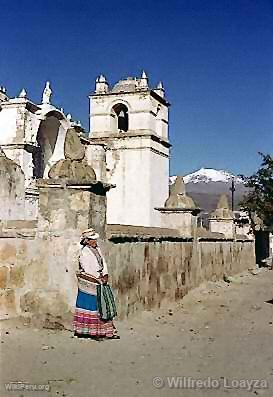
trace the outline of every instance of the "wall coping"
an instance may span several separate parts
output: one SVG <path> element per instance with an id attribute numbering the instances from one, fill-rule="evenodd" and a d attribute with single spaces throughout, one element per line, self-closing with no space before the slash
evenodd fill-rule
<path id="1" fill-rule="evenodd" d="M 159 236 L 141 235 L 143 236 L 137 235 L 136 235 L 114 234 L 113 234 L 107 239 L 110 241 L 114 243 L 135 242 L 160 242 L 164 241 L 175 242 L 191 242 L 193 241 L 193 237 L 179 236 Z"/>
<path id="2" fill-rule="evenodd" d="M 139 242 L 193 242 L 195 238 L 184 236 L 166 236 L 135 235 L 117 234 L 113 234 L 106 239 L 109 241 L 115 243 L 119 243 L 132 242 L 130 243 Z M 37 229 L 29 230 L 15 230 L 10 229 L 8 230 L 0 230 L 0 239 L 20 238 L 25 239 L 39 239 L 39 236 L 37 236 Z M 197 242 L 211 242 L 220 243 L 231 242 L 254 243 L 254 240 L 250 239 L 233 239 L 221 238 L 201 237 L 196 239 Z M 62 233 L 58 233 L 51 231 L 53 232 L 46 232 L 45 235 L 53 237 L 59 237 L 63 235 Z"/>
<path id="3" fill-rule="evenodd" d="M 174 213 L 189 212 L 195 215 L 199 214 L 202 210 L 201 208 L 183 208 L 179 207 L 175 208 L 167 207 L 155 207 L 154 209 L 161 212 L 166 213 Z"/>
<path id="4" fill-rule="evenodd" d="M 116 185 L 111 184 L 101 181 L 91 181 L 87 183 L 77 182 L 78 181 L 73 181 L 66 179 L 55 180 L 53 179 L 38 179 L 36 184 L 38 188 L 54 188 L 67 189 L 65 188 L 72 189 L 82 189 L 89 190 L 95 187 L 103 188 L 103 189 L 107 191 L 111 189 L 112 188 L 116 187 Z"/>
<path id="5" fill-rule="evenodd" d="M 11 230 L 1 230 L 0 233 L 0 239 L 15 239 L 17 238 L 28 239 L 32 240 L 35 239 L 37 230 L 35 229 L 36 230 L 26 231 L 22 230 L 17 231 Z"/>

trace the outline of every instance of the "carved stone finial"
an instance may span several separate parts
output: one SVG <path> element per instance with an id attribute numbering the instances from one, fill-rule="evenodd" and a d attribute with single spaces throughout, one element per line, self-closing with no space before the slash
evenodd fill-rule
<path id="1" fill-rule="evenodd" d="M 84 158 L 85 154 L 85 148 L 83 144 L 82 144 L 78 135 L 74 128 L 71 128 L 67 131 L 65 140 L 64 149 L 65 159 L 60 160 L 51 167 L 48 174 L 50 179 L 65 179 L 71 181 L 75 181 L 83 183 L 88 183 L 96 181 L 96 176 L 95 172 L 91 166 L 87 162 Z"/>
<path id="2" fill-rule="evenodd" d="M 66 117 L 68 121 L 71 121 L 72 120 L 72 116 L 69 112 Z"/>
<path id="3" fill-rule="evenodd" d="M 96 93 L 100 94 L 104 94 L 108 92 L 108 84 L 107 80 L 105 76 L 101 74 L 96 80 L 95 91 Z"/>
<path id="4" fill-rule="evenodd" d="M 220 198 L 218 202 L 217 207 L 218 209 L 222 208 L 225 209 L 229 209 L 228 199 L 226 195 L 227 194 L 222 194 L 220 197 Z"/>
<path id="5" fill-rule="evenodd" d="M 139 80 L 139 87 L 142 88 L 147 89 L 148 87 L 148 78 L 144 70 L 143 71 L 141 77 Z"/>
<path id="6" fill-rule="evenodd" d="M 157 86 L 154 90 L 157 94 L 163 98 L 165 93 L 165 92 L 162 82 L 160 81 Z"/>
<path id="7" fill-rule="evenodd" d="M 192 209 L 196 209 L 196 206 L 192 198 L 186 195 L 186 193 L 184 181 L 182 176 L 178 176 L 175 181 L 174 184 L 171 185 L 169 198 L 166 200 L 165 205 L 166 208 L 171 208 Z"/>
<path id="8" fill-rule="evenodd" d="M 157 86 L 157 89 L 165 90 L 164 89 L 162 82 L 160 81 Z"/>
<path id="9" fill-rule="evenodd" d="M 80 139 L 77 133 L 74 128 L 69 128 L 67 131 L 65 139 L 64 148 L 65 159 L 76 160 L 83 160 L 85 155 L 85 148 Z"/>
<path id="10" fill-rule="evenodd" d="M 50 104 L 50 100 L 52 93 L 52 91 L 50 87 L 50 83 L 51 82 L 47 81 L 43 92 L 42 100 L 42 104 Z"/>
<path id="11" fill-rule="evenodd" d="M 226 194 L 222 194 L 220 197 L 219 202 L 218 200 L 217 208 L 212 212 L 210 217 L 213 219 L 215 218 L 220 219 L 232 219 L 233 217 L 233 213 L 229 208 L 228 198 L 227 198 Z"/>
<path id="12" fill-rule="evenodd" d="M 179 194 L 183 195 L 186 194 L 185 186 L 184 181 L 182 176 L 177 176 L 176 180 L 175 181 L 171 186 L 171 187 L 170 191 L 171 195 L 175 195 Z"/>
<path id="13" fill-rule="evenodd" d="M 101 74 L 99 78 L 99 82 L 105 83 L 106 81 L 106 80 L 105 76 Z"/>
<path id="14" fill-rule="evenodd" d="M 26 98 L 27 97 L 27 93 L 25 89 L 23 88 L 20 93 L 18 97 L 21 98 Z"/>
<path id="15" fill-rule="evenodd" d="M 141 78 L 143 79 L 147 79 L 147 76 L 144 70 L 143 70 Z"/>

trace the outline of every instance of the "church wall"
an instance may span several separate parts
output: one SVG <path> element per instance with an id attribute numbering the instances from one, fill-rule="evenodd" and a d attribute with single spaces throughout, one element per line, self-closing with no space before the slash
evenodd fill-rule
<path id="1" fill-rule="evenodd" d="M 150 181 L 151 207 L 151 224 L 158 227 L 162 226 L 161 214 L 153 208 L 163 207 L 165 202 L 169 195 L 169 158 L 152 152 L 151 154 L 150 167 Z"/>
<path id="2" fill-rule="evenodd" d="M 88 164 L 94 169 L 96 176 L 97 180 L 104 181 L 106 181 L 106 150 L 105 145 L 93 144 L 94 143 L 91 144 L 86 146 L 85 153 L 85 157 L 87 161 Z"/>
<path id="3" fill-rule="evenodd" d="M 2 109 L 0 112 L 0 145 L 6 146 L 4 145 L 23 144 L 31 144 L 35 143 L 36 139 L 36 134 L 39 122 L 36 114 L 32 113 L 39 108 L 32 104 L 30 105 L 35 108 L 29 111 L 30 104 L 27 99 L 21 98 L 13 98 L 1 105 Z"/>
<path id="4" fill-rule="evenodd" d="M 119 313 L 121 319 L 141 311 L 163 306 L 172 301 L 178 301 L 190 290 L 206 280 L 216 281 L 222 279 L 224 275 L 235 275 L 255 265 L 254 244 L 250 241 L 194 241 L 175 238 L 153 238 L 147 239 L 139 237 L 137 241 L 132 237 L 124 235 L 113 240 L 105 241 L 101 245 L 108 264 L 110 280 L 116 294 Z M 78 242 L 80 237 L 77 233 L 66 235 L 49 234 L 43 233 L 39 238 L 34 229 L 23 237 L 17 228 L 17 235 L 0 234 L 0 284 L 1 288 L 0 301 L 0 308 L 1 318 L 8 318 L 21 316 L 36 321 L 45 321 L 46 316 L 57 317 L 59 321 L 71 326 L 72 315 L 75 303 L 77 287 L 75 272 L 78 265 L 77 256 L 79 252 Z"/>
<path id="5" fill-rule="evenodd" d="M 112 223 L 150 226 L 151 221 L 150 216 L 151 209 L 150 202 L 150 154 L 148 149 L 136 149 L 126 150 L 114 150 L 107 152 L 107 166 L 111 167 L 108 177 L 112 184 L 116 185 L 117 187 L 109 191 L 107 195 L 108 204 L 107 211 L 107 223 Z"/>
<path id="6" fill-rule="evenodd" d="M 145 111 L 139 112 L 135 111 L 129 113 L 129 126 L 130 132 L 138 131 L 143 130 L 151 133 L 156 133 L 155 120 L 154 118 L 149 111 Z"/>
<path id="7" fill-rule="evenodd" d="M 0 145 L 3 145 L 12 143 L 16 138 L 16 132 L 17 108 L 15 107 L 8 107 L 10 108 L 5 108 L 0 111 Z"/>
<path id="8" fill-rule="evenodd" d="M 165 201 L 168 197 L 169 166 L 168 149 L 162 146 L 160 143 L 152 141 L 146 136 L 143 137 L 118 139 L 112 141 L 112 150 L 107 150 L 106 154 L 108 174 L 107 172 L 108 181 L 117 186 L 108 193 L 107 222 L 121 224 L 149 226 L 161 226 L 160 214 L 153 208 L 163 206 Z"/>
<path id="9" fill-rule="evenodd" d="M 3 149 L 8 158 L 12 159 L 13 161 L 19 165 L 23 169 L 25 176 L 25 182 L 26 186 L 29 183 L 33 176 L 33 157 L 32 153 L 22 148 L 18 148 L 10 146 L 11 147 L 3 147 Z"/>
<path id="10" fill-rule="evenodd" d="M 112 119 L 110 115 L 103 112 L 102 114 L 97 115 L 93 117 L 91 117 L 92 133 L 90 135 L 91 138 L 94 132 L 99 133 L 107 132 L 110 130 L 112 130 Z"/>

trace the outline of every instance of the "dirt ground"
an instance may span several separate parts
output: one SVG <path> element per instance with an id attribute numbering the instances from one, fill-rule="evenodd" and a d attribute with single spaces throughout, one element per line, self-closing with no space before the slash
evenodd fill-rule
<path id="1" fill-rule="evenodd" d="M 156 311 L 144 312 L 136 318 L 116 323 L 122 339 L 99 342 L 74 338 L 70 331 L 54 331 L 33 329 L 7 321 L 2 321 L 1 352 L 1 396 L 25 396 L 102 397 L 107 396 L 116 397 L 181 396 L 185 397 L 198 396 L 224 397 L 233 396 L 256 396 L 273 397 L 273 305 L 264 302 L 273 299 L 273 271 L 263 270 L 256 275 L 245 273 L 234 278 L 231 283 L 221 282 L 210 282 L 191 292 L 178 304 L 173 304 Z M 7 383 L 19 381 L 50 388 L 50 391 L 32 391 L 26 390 L 6 391 Z M 251 387 L 251 380 L 257 380 Z"/>

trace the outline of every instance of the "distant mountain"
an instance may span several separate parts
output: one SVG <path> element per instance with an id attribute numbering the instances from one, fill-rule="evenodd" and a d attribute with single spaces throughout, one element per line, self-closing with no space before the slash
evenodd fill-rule
<path id="1" fill-rule="evenodd" d="M 186 184 L 190 183 L 194 183 L 194 184 L 202 182 L 207 183 L 214 182 L 231 183 L 232 178 L 234 178 L 235 183 L 241 184 L 243 182 L 241 178 L 226 171 L 222 170 L 218 170 L 206 168 L 201 168 L 201 169 L 185 176 L 183 177 L 184 181 Z"/>
<path id="2" fill-rule="evenodd" d="M 242 199 L 247 190 L 241 178 L 225 170 L 218 170 L 206 168 L 202 168 L 194 172 L 183 177 L 186 187 L 187 194 L 193 198 L 198 207 L 202 208 L 204 213 L 209 213 L 215 209 L 221 194 L 226 193 L 229 199 L 230 206 L 231 208 L 231 187 L 232 179 L 234 179 L 235 185 L 235 192 L 234 197 L 235 209 L 239 209 L 238 204 Z M 172 176 L 170 179 L 170 183 L 174 182 L 177 176 Z"/>

